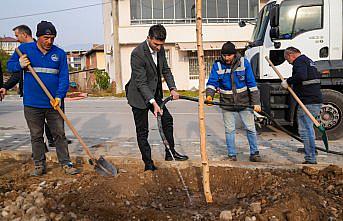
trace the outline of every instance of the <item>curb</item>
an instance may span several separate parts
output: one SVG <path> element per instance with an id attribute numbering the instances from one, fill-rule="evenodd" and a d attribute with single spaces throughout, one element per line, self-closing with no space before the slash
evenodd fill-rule
<path id="1" fill-rule="evenodd" d="M 315 168 L 322 169 L 332 164 L 318 164 L 314 165 L 294 164 L 286 164 L 263 162 L 257 163 L 253 162 L 249 162 L 213 161 L 209 161 L 210 167 L 226 167 L 231 168 L 254 169 L 276 169 L 289 170 L 300 169 L 306 166 Z M 176 166 L 180 169 L 185 169 L 191 167 L 201 167 L 202 163 L 199 161 L 194 161 L 190 160 L 181 162 L 167 162 L 163 160 L 158 160 L 160 161 L 155 161 L 156 166 L 162 168 L 173 168 Z M 31 161 L 31 152 L 23 151 L 15 151 L 5 150 L 0 152 L 0 159 L 12 159 L 20 161 Z M 122 157 L 108 156 L 104 156 L 107 161 L 115 165 L 141 165 L 143 169 L 144 164 L 140 158 L 128 158 L 124 156 Z M 87 164 L 89 159 L 87 155 L 71 155 L 71 160 L 78 163 Z M 47 152 L 46 155 L 46 160 L 52 162 L 58 162 L 57 156 L 55 152 Z M 343 168 L 343 164 L 335 164 L 340 167 Z"/>

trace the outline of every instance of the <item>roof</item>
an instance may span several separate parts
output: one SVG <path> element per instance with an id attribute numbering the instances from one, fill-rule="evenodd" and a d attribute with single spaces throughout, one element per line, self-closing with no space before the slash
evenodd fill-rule
<path id="1" fill-rule="evenodd" d="M 98 46 L 98 44 L 94 44 L 92 49 L 86 52 L 88 53 L 84 54 L 87 56 L 95 52 L 104 52 L 104 46 L 103 44 L 99 44 Z"/>
<path id="2" fill-rule="evenodd" d="M 0 37 L 0 42 L 17 42 L 17 39 L 10 37 Z"/>

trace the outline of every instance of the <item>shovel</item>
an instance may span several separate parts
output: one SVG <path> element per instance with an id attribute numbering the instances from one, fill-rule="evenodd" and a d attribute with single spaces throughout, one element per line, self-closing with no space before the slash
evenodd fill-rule
<path id="1" fill-rule="evenodd" d="M 108 162 L 101 156 L 97 159 L 92 155 L 89 149 L 76 130 L 59 106 L 57 106 L 56 109 L 67 124 L 77 139 L 78 139 L 87 155 L 89 156 L 91 164 L 94 164 L 94 167 L 95 171 L 101 175 L 106 176 L 114 176 L 117 174 L 117 170 L 113 165 Z M 54 103 L 54 99 L 48 90 L 35 71 L 30 64 L 29 66 L 28 64 L 28 69 L 41 87 L 52 103 L 53 101 Z M 21 57 L 23 55 L 20 50 L 17 48 L 15 50 L 17 54 Z"/>
<path id="2" fill-rule="evenodd" d="M 315 118 L 308 110 L 306 107 L 298 97 L 290 86 L 287 89 L 297 102 L 311 120 L 322 135 L 322 139 L 326 149 L 326 152 L 328 152 L 329 148 L 328 140 L 325 129 Z M 281 80 L 283 81 L 284 79 L 280 72 L 276 68 L 268 57 L 267 55 L 265 58 L 269 64 Z"/>

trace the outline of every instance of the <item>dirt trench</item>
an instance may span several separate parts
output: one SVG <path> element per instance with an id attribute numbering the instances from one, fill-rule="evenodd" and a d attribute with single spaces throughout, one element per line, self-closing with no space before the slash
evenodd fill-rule
<path id="1" fill-rule="evenodd" d="M 142 165 L 118 165 L 120 172 L 117 177 L 102 177 L 96 174 L 89 165 L 81 165 L 83 172 L 78 176 L 69 176 L 64 174 L 58 164 L 48 163 L 48 174 L 41 177 L 35 177 L 29 176 L 33 169 L 32 162 L 22 162 L 11 160 L 1 160 L 0 165 L 0 220 L 85 220 L 157 220 L 219 220 L 222 211 L 228 211 L 233 220 L 289 221 L 324 220 L 343 220 L 343 177 L 342 168 L 332 165 L 320 170 L 313 167 L 306 167 L 291 170 L 281 169 L 249 169 L 222 167 L 210 167 L 210 173 L 211 189 L 214 202 L 206 205 L 202 188 L 201 167 L 190 167 L 180 170 L 190 191 L 193 204 L 190 205 L 176 172 L 173 168 L 160 168 L 154 172 L 143 172 Z"/>

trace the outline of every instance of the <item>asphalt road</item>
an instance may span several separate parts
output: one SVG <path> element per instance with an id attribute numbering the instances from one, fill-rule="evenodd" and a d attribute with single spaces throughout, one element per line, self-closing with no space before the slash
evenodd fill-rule
<path id="1" fill-rule="evenodd" d="M 119 157 L 131 157 L 137 159 L 141 158 L 136 141 L 135 128 L 132 113 L 126 99 L 108 98 L 88 98 L 78 101 L 66 102 L 66 114 L 87 145 L 91 146 L 93 151 L 100 155 Z M 24 118 L 22 100 L 15 96 L 8 96 L 0 105 L 0 150 L 22 151 L 29 152 L 31 148 L 29 132 Z M 188 154 L 191 159 L 200 160 L 198 116 L 198 108 L 197 103 L 183 100 L 169 102 L 167 106 L 174 119 L 174 132 L 176 149 L 182 153 Z M 303 154 L 296 151 L 302 144 L 276 129 L 271 128 L 258 131 L 258 143 L 261 154 L 265 162 L 291 164 L 303 162 Z M 206 147 L 210 161 L 221 161 L 227 159 L 227 154 L 222 116 L 220 108 L 214 106 L 210 107 L 205 106 L 206 122 Z M 153 158 L 163 160 L 164 156 L 164 147 L 159 136 L 156 119 L 151 112 L 149 116 L 150 128 L 149 139 L 152 149 Z M 236 145 L 239 161 L 249 161 L 249 145 L 244 131 L 239 129 L 236 133 Z M 342 164 L 342 156 L 333 155 L 320 152 L 318 156 L 318 162 L 326 164 L 333 163 Z M 76 155 L 84 154 L 83 149 L 66 126 L 66 134 L 69 139 L 73 139 L 73 143 L 69 147 L 70 153 Z M 342 140 L 330 141 L 330 149 L 338 151 L 343 151 Z M 317 146 L 323 146 L 322 141 L 317 141 Z M 241 128 L 239 121 L 236 128 Z"/>

